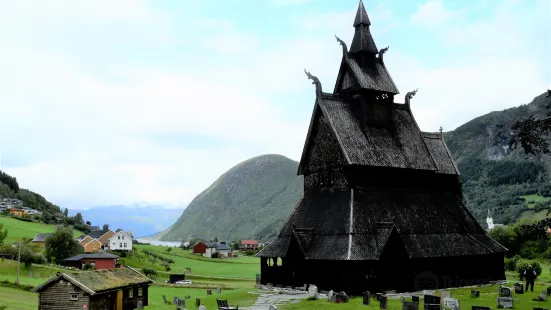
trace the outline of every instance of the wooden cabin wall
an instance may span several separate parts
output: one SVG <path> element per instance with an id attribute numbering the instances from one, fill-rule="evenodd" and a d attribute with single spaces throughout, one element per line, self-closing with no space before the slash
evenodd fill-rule
<path id="1" fill-rule="evenodd" d="M 81 310 L 83 305 L 89 305 L 89 295 L 77 287 L 63 279 L 63 282 L 59 281 L 49 286 L 39 293 L 39 310 Z M 78 294 L 78 300 L 73 302 L 70 298 L 73 293 Z"/>
<path id="2" fill-rule="evenodd" d="M 91 296 L 90 301 L 89 310 L 93 310 L 114 309 L 115 303 L 115 299 L 114 299 L 109 295 L 111 294 L 103 294 L 99 295 Z M 115 293 L 110 293 L 113 294 L 117 294 Z"/>

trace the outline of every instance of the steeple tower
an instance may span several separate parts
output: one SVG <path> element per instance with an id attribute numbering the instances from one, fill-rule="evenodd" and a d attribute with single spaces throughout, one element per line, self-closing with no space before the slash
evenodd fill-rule
<path id="1" fill-rule="evenodd" d="M 369 29 L 371 24 L 362 0 L 360 1 L 353 26 L 355 27 L 355 32 L 350 49 L 349 54 L 356 59 L 361 68 L 371 68 L 374 66 L 376 55 L 378 50 Z"/>

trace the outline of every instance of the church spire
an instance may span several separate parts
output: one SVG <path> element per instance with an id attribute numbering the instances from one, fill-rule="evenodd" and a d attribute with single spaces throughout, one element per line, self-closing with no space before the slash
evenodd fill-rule
<path id="1" fill-rule="evenodd" d="M 350 54 L 355 54 L 363 52 L 366 53 L 373 54 L 373 56 L 379 52 L 372 37 L 370 31 L 369 27 L 371 24 L 362 0 L 360 1 L 354 22 L 355 32 L 352 43 L 350 49 Z"/>

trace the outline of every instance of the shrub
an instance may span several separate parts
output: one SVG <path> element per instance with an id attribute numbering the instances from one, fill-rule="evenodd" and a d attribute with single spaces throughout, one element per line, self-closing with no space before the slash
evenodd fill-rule
<path id="1" fill-rule="evenodd" d="M 143 267 L 141 271 L 142 271 L 143 274 L 149 277 L 150 276 L 156 276 L 157 274 L 156 270 L 150 268 L 144 267 Z"/>
<path id="2" fill-rule="evenodd" d="M 169 264 L 165 264 L 164 266 L 166 272 L 167 270 L 167 272 L 171 270 L 171 268 Z"/>
<path id="3" fill-rule="evenodd" d="M 90 264 L 85 264 L 82 269 L 85 270 L 94 270 L 96 269 L 95 266 L 94 266 Z"/>
<path id="4" fill-rule="evenodd" d="M 120 254 L 120 257 L 127 257 L 127 252 L 126 251 L 122 251 Z"/>

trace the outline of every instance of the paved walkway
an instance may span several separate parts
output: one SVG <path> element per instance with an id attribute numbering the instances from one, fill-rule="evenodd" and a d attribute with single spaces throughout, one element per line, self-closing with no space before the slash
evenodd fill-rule
<path id="1" fill-rule="evenodd" d="M 270 310 L 270 306 L 273 305 L 278 306 L 282 304 L 299 302 L 299 301 L 308 297 L 308 295 L 306 292 L 302 294 L 291 294 L 279 293 L 276 292 L 272 293 L 266 293 L 260 294 L 256 302 L 253 306 L 249 307 L 245 307 L 242 309 L 251 310 Z"/>

